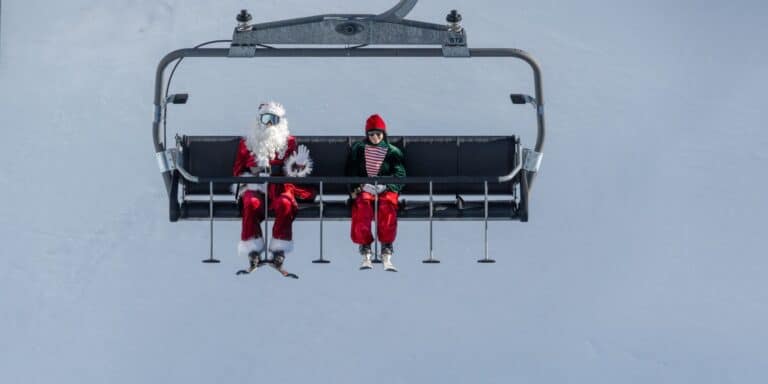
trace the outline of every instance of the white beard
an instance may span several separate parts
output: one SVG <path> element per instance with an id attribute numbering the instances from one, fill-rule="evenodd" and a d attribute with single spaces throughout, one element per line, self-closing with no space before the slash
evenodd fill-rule
<path id="1" fill-rule="evenodd" d="M 269 161 L 274 159 L 276 156 L 283 157 L 287 148 L 289 132 L 288 129 L 287 119 L 282 118 L 279 124 L 268 127 L 258 122 L 252 129 L 250 134 L 246 140 L 246 146 L 253 154 L 258 165 L 264 167 L 269 166 Z"/>

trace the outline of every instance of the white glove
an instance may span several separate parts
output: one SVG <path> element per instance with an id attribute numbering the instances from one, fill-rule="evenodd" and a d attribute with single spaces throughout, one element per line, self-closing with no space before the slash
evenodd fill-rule
<path id="1" fill-rule="evenodd" d="M 387 187 L 384 185 L 379 184 L 379 185 L 368 184 L 364 184 L 362 188 L 363 190 L 364 191 L 374 195 L 377 195 L 385 191 Z"/>
<path id="2" fill-rule="evenodd" d="M 285 160 L 284 171 L 286 175 L 294 177 L 303 177 L 308 175 L 312 172 L 313 166 L 313 162 L 309 155 L 309 151 L 307 147 L 301 144 L 294 153 Z"/>

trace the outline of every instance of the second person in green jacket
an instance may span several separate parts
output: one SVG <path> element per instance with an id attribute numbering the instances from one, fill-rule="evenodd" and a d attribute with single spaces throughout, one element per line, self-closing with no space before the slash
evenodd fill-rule
<path id="1" fill-rule="evenodd" d="M 352 186 L 351 195 L 352 199 L 351 238 L 354 243 L 359 245 L 359 251 L 362 257 L 361 269 L 372 269 L 372 256 L 371 245 L 373 241 L 371 223 L 374 218 L 374 205 L 378 196 L 378 220 L 377 235 L 382 244 L 382 263 L 386 271 L 397 271 L 391 260 L 394 252 L 393 245 L 396 236 L 398 200 L 399 192 L 403 189 L 403 184 L 365 184 Z M 353 143 L 347 160 L 346 171 L 347 176 L 365 177 L 386 176 L 405 177 L 404 155 L 401 150 L 388 142 L 386 124 L 379 114 L 374 114 L 367 119 L 365 127 L 366 139 Z"/>

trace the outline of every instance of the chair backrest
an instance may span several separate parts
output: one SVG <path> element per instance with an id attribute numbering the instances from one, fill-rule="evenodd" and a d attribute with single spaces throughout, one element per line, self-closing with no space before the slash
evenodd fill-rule
<path id="1" fill-rule="evenodd" d="M 232 176 L 234 164 L 240 140 L 239 136 L 184 136 L 181 143 L 183 156 L 182 163 L 186 170 L 195 176 L 208 177 L 222 177 Z M 184 179 L 185 193 L 190 195 L 209 194 L 209 184 L 190 183 Z M 214 184 L 214 194 L 231 194 L 230 185 L 224 184 Z"/>
<path id="2" fill-rule="evenodd" d="M 516 165 L 516 139 L 511 136 L 504 137 L 500 136 L 411 136 L 402 138 L 401 146 L 404 150 L 406 171 L 409 176 L 498 176 L 510 173 Z M 484 194 L 484 185 L 475 183 L 471 184 L 462 183 L 451 184 L 433 184 L 433 194 Z M 489 194 L 508 194 L 512 192 L 512 183 L 489 183 Z M 415 194 L 429 194 L 429 184 L 411 184 L 405 187 L 404 193 Z"/>
<path id="3" fill-rule="evenodd" d="M 391 136 L 388 141 L 404 151 L 407 176 L 419 177 L 468 176 L 498 176 L 510 173 L 516 166 L 517 142 L 515 136 Z M 223 177 L 231 176 L 240 136 L 185 136 L 182 141 L 183 165 L 191 173 L 198 176 Z M 363 138 L 352 136 L 296 136 L 297 142 L 307 146 L 314 161 L 314 170 L 311 176 L 344 176 L 345 163 L 349 149 L 352 143 Z M 484 194 L 483 184 L 451 183 L 434 183 L 433 194 Z M 501 183 L 489 183 L 489 195 L 512 194 L 513 182 Z M 429 193 L 429 184 L 409 184 L 403 190 L 404 194 L 424 195 Z M 209 186 L 184 181 L 186 194 L 209 194 Z M 343 184 L 326 184 L 323 191 L 327 194 L 345 194 L 348 188 Z M 229 185 L 214 184 L 214 194 L 230 194 Z"/>

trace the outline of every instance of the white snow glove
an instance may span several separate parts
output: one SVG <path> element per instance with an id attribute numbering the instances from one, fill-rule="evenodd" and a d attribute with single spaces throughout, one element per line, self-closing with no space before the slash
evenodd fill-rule
<path id="1" fill-rule="evenodd" d="M 376 195 L 380 194 L 386 190 L 386 185 L 382 185 L 364 184 L 362 188 L 362 190 L 371 194 Z"/>
<path id="2" fill-rule="evenodd" d="M 307 147 L 303 145 L 300 145 L 295 152 L 288 157 L 285 161 L 284 170 L 285 174 L 292 177 L 304 177 L 310 174 L 313 168 L 313 162 L 309 155 L 309 151 Z"/>

